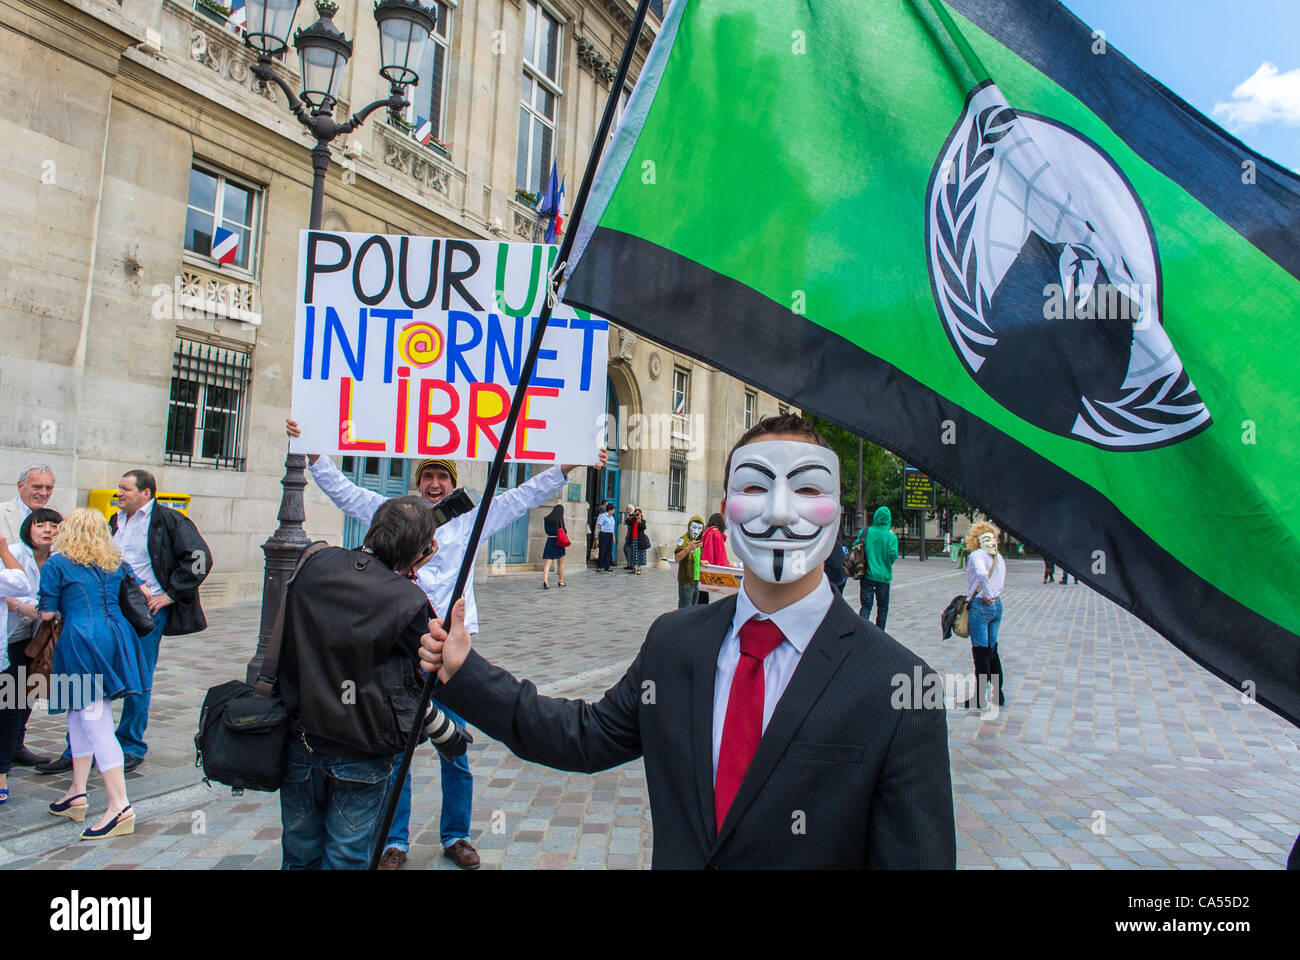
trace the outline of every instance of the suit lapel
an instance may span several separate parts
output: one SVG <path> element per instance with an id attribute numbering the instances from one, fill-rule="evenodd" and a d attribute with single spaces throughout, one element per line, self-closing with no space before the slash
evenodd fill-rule
<path id="1" fill-rule="evenodd" d="M 710 603 L 707 608 L 707 622 L 701 624 L 700 637 L 693 647 L 692 676 L 692 739 L 696 780 L 701 819 L 704 829 L 704 848 L 708 849 L 713 843 L 716 833 L 714 809 L 713 756 L 713 719 L 716 664 L 720 649 L 732 626 L 737 601 L 734 595 L 720 602 Z"/>
<path id="2" fill-rule="evenodd" d="M 849 652 L 846 638 L 853 635 L 857 627 L 857 618 L 844 600 L 836 596 L 800 660 L 775 709 L 726 818 L 711 855 L 717 851 L 735 829 L 735 825 L 758 794 L 802 722 Z"/>

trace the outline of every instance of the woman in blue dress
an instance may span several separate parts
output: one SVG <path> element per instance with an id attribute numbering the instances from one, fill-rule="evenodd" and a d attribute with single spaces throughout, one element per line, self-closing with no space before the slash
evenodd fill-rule
<path id="1" fill-rule="evenodd" d="M 60 526 L 40 576 L 39 608 L 44 619 L 62 616 L 62 630 L 54 651 L 49 696 L 50 713 L 67 712 L 69 739 L 73 761 L 73 784 L 60 800 L 50 804 L 51 813 L 82 822 L 88 809 L 87 786 L 92 756 L 100 771 L 108 796 L 108 807 L 99 821 L 82 833 L 82 839 L 98 839 L 133 833 L 135 817 L 126 795 L 122 750 L 115 736 L 110 700 L 142 691 L 138 638 L 121 611 L 118 599 L 125 579 L 133 590 L 140 587 L 112 539 L 107 522 L 98 511 L 82 507 L 71 512 Z"/>

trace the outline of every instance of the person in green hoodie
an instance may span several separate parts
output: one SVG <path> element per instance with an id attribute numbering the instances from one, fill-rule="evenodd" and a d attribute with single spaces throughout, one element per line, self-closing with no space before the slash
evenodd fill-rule
<path id="1" fill-rule="evenodd" d="M 698 599 L 702 540 L 704 528 L 704 520 L 697 515 L 690 519 L 686 533 L 677 540 L 674 550 L 674 558 L 678 563 L 678 573 L 679 609 L 696 604 Z"/>
<path id="2" fill-rule="evenodd" d="M 877 611 L 875 625 L 884 631 L 888 613 L 890 584 L 892 580 L 892 566 L 898 556 L 898 541 L 891 529 L 891 510 L 886 506 L 881 506 L 874 513 L 871 526 L 860 531 L 853 544 L 863 543 L 866 568 L 860 584 L 860 617 L 870 620 L 874 600 Z"/>

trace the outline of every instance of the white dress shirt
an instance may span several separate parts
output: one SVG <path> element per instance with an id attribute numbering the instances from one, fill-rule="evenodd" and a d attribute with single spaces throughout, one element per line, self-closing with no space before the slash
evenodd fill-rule
<path id="1" fill-rule="evenodd" d="M 719 652 L 716 664 L 712 738 L 713 772 L 716 780 L 719 753 L 732 681 L 741 656 L 739 630 L 750 618 L 772 619 L 786 638 L 764 659 L 764 699 L 762 729 L 764 733 L 775 707 L 797 667 L 804 652 L 828 612 L 834 597 L 829 581 L 823 573 L 821 581 L 812 592 L 798 601 L 769 615 L 758 611 L 742 586 L 737 596 L 737 604 L 730 631 Z"/>
<path id="2" fill-rule="evenodd" d="M 439 547 L 432 559 L 417 572 L 417 581 L 440 618 L 445 615 L 477 512 L 476 508 L 437 528 L 435 537 Z M 495 494 L 480 537 L 479 550 L 485 545 L 489 537 L 533 509 L 556 497 L 568 480 L 557 465 L 518 486 Z M 377 492 L 360 487 L 348 480 L 329 457 L 322 456 L 307 470 L 321 490 L 343 513 L 368 526 L 377 508 L 388 499 Z M 466 605 L 465 625 L 468 632 L 473 635 L 479 629 L 472 571 L 464 593 Z"/>
<path id="3" fill-rule="evenodd" d="M 138 580 L 153 595 L 165 593 L 155 576 L 147 547 L 147 537 L 154 501 L 152 497 L 128 519 L 125 509 L 118 512 L 117 531 L 114 535 L 114 541 Z"/>
<path id="4" fill-rule="evenodd" d="M 9 544 L 10 550 L 16 560 L 20 565 L 27 579 L 30 589 L 24 594 L 12 594 L 20 602 L 34 606 L 37 605 L 40 573 L 33 551 L 20 541 L 16 544 Z M 13 636 L 20 627 L 34 625 L 32 620 L 14 612 L 9 617 L 5 629 L 5 636 L 9 642 L 13 642 Z"/>

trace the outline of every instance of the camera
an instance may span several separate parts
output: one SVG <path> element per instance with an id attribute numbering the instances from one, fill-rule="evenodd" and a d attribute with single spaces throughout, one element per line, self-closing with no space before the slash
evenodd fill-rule
<path id="1" fill-rule="evenodd" d="M 441 526 L 462 515 L 469 512 L 475 508 L 476 504 L 468 491 L 462 487 L 458 487 L 432 507 L 436 525 Z"/>
<path id="2" fill-rule="evenodd" d="M 430 700 L 423 724 L 423 732 L 428 739 L 443 756 L 450 758 L 460 756 L 466 753 L 468 745 L 473 742 L 472 737 L 465 728 L 455 723 L 451 718 L 441 711 L 434 702 Z"/>

